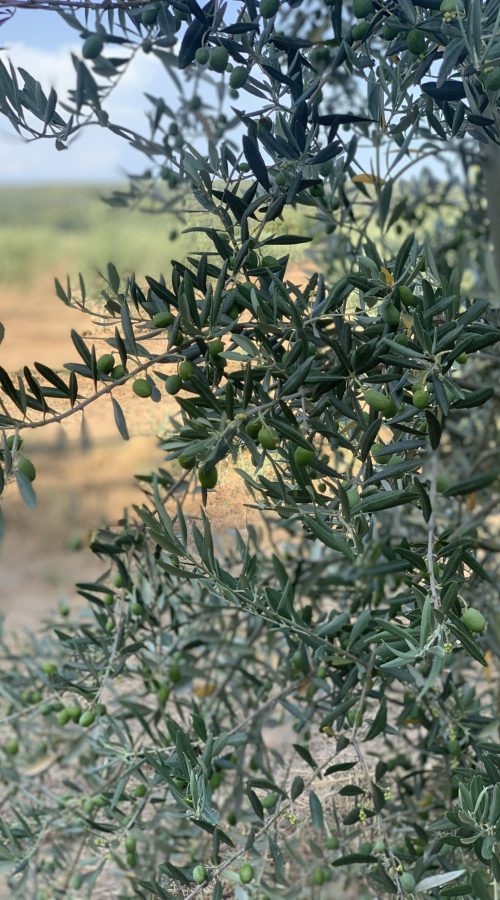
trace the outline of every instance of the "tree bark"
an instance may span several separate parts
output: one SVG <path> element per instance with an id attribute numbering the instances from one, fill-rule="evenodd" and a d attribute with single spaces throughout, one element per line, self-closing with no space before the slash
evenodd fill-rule
<path id="1" fill-rule="evenodd" d="M 480 144 L 481 163 L 483 171 L 490 229 L 490 238 L 493 245 L 493 254 L 497 279 L 497 290 L 500 297 L 500 146 L 495 144 Z"/>

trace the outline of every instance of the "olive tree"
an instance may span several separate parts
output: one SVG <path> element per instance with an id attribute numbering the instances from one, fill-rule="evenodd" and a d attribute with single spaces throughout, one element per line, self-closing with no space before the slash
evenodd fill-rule
<path id="1" fill-rule="evenodd" d="M 498 648 L 498 569 L 494 509 L 498 501 L 498 365 L 500 69 L 500 5 L 497 0 L 357 0 L 228 2 L 35 0 L 29 6 L 63 18 L 83 41 L 67 96 L 45 93 L 35 75 L 0 62 L 0 109 L 20 135 L 66 151 L 78 129 L 97 124 L 130 142 L 145 158 L 145 168 L 107 199 L 113 205 L 152 203 L 157 211 L 176 209 L 193 237 L 192 252 L 165 274 L 122 274 L 110 262 L 101 298 L 89 297 L 84 277 L 55 286 L 61 300 L 110 325 L 105 353 L 74 332 L 75 360 L 56 372 L 47 361 L 13 374 L 0 367 L 3 501 L 14 481 L 28 505 L 35 502 L 30 430 L 83 414 L 90 403 L 111 401 L 122 438 L 128 439 L 127 419 L 114 394 L 123 383 L 147 402 L 175 396 L 179 417 L 162 442 L 165 463 L 144 482 L 144 504 L 93 537 L 92 548 L 104 564 L 100 579 L 77 586 L 91 613 L 84 621 L 66 609 L 21 651 L 4 644 L 2 852 L 13 897 L 97 896 L 152 897 L 333 897 L 351 883 L 357 895 L 498 898 L 500 817 L 498 712 L 494 673 Z M 147 94 L 148 134 L 110 120 L 106 99 L 138 53 L 154 54 L 167 76 L 155 95 Z M 269 540 L 251 525 L 218 552 L 210 521 L 220 472 L 236 470 L 268 529 Z M 310 243 L 315 272 L 288 278 L 290 246 Z M 284 721 L 290 730 L 285 746 L 276 748 L 272 729 Z M 194 491 L 201 501 L 199 517 L 187 517 L 184 502 Z M 0 4 L 9 16 L 25 3 Z M 301 234 L 290 230 L 300 211 Z"/>

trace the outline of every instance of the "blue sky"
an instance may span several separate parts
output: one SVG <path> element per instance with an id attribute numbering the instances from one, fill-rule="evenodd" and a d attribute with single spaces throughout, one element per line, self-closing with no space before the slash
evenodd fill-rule
<path id="1" fill-rule="evenodd" d="M 94 127 L 82 130 L 67 151 L 56 151 L 53 141 L 44 140 L 26 143 L 13 130 L 6 118 L 0 116 L 0 182 L 6 184 L 63 181 L 107 181 L 118 178 L 128 171 L 141 171 L 144 167 L 144 158 L 120 138 L 103 128 Z M 17 10 L 14 17 L 0 27 L 0 57 L 5 62 L 8 58 L 17 66 L 22 66 L 38 79 L 47 93 L 53 85 L 60 94 L 65 85 L 74 85 L 74 72 L 69 54 L 82 46 L 78 33 L 67 26 L 60 16 L 53 12 Z M 150 55 L 139 54 L 136 61 L 115 91 L 107 108 L 121 124 L 138 125 L 137 112 L 145 107 L 143 91 L 156 92 L 161 69 L 160 64 Z"/>

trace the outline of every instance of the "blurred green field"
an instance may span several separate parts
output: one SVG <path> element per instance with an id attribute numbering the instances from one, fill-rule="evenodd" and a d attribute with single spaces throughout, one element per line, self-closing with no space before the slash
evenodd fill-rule
<path id="1" fill-rule="evenodd" d="M 113 208 L 104 203 L 101 197 L 109 195 L 118 186 L 60 185 L 0 187 L 0 207 L 3 213 L 0 225 L 0 285 L 4 288 L 32 287 L 40 276 L 49 274 L 63 280 L 68 272 L 74 279 L 81 271 L 90 290 L 99 284 L 98 270 L 104 271 L 108 261 L 113 261 L 122 274 L 135 273 L 140 282 L 146 273 L 156 276 L 162 271 L 168 280 L 171 258 L 182 260 L 194 249 L 213 249 L 213 244 L 201 233 L 181 235 L 183 227 L 204 225 L 212 227 L 217 224 L 213 217 L 204 211 L 186 216 L 184 221 L 172 213 L 151 214 L 135 208 Z M 290 231 L 297 234 L 297 228 L 308 227 L 303 214 L 292 212 L 286 221 L 273 223 L 273 232 Z M 304 245 L 290 247 L 292 262 L 304 256 Z M 180 235 L 176 240 L 170 240 L 173 229 Z M 285 252 L 285 248 L 280 246 L 276 251 Z"/>

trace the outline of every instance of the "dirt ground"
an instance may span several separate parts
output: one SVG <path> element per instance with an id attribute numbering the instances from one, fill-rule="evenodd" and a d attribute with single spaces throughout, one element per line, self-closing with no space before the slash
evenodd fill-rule
<path id="1" fill-rule="evenodd" d="M 131 439 L 126 443 L 117 432 L 110 403 L 107 397 L 89 407 L 85 415 L 86 447 L 82 446 L 82 414 L 69 418 L 65 423 L 24 433 L 24 452 L 35 464 L 37 471 L 35 485 L 38 501 L 35 510 L 27 509 L 14 484 L 7 487 L 2 498 L 6 532 L 0 544 L 0 611 L 6 618 L 7 629 L 35 628 L 50 610 L 75 596 L 73 583 L 100 575 L 104 564 L 88 550 L 89 537 L 93 530 L 120 517 L 125 507 L 141 502 L 143 494 L 133 475 L 150 471 L 163 460 L 156 436 L 176 410 L 176 401 L 164 395 L 161 404 L 135 397 L 128 385 L 114 392 L 126 415 Z M 104 352 L 103 337 L 87 315 L 68 309 L 55 297 L 51 280 L 48 275 L 34 292 L 0 291 L 0 318 L 6 329 L 5 339 L 0 347 L 0 364 L 11 374 L 36 361 L 44 362 L 56 370 L 76 355 L 70 336 L 71 327 L 95 342 L 97 350 Z M 230 527 L 245 527 L 244 503 L 247 497 L 240 479 L 226 470 L 217 489 L 217 508 L 214 519 L 214 530 L 221 532 Z M 200 501 L 195 497 L 189 511 L 196 516 Z"/>

